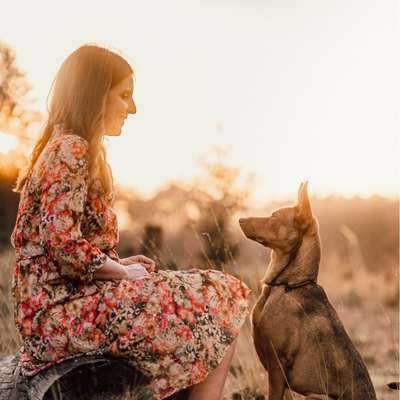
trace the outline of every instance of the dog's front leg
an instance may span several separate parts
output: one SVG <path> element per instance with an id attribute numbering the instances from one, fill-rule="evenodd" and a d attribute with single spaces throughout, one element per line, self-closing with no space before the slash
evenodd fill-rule
<path id="1" fill-rule="evenodd" d="M 286 386 L 285 378 L 279 366 L 280 365 L 273 365 L 277 363 L 271 362 L 269 364 L 268 375 L 269 387 L 269 391 L 268 400 L 282 400 L 285 392 Z"/>
<path id="2" fill-rule="evenodd" d="M 272 341 L 269 341 L 268 347 L 268 351 L 269 355 L 267 362 L 268 362 L 268 371 L 269 389 L 269 393 L 268 400 L 282 400 L 287 386 L 287 379 L 285 375 L 285 370 L 283 365 L 281 361 L 278 357 L 277 352 Z"/>

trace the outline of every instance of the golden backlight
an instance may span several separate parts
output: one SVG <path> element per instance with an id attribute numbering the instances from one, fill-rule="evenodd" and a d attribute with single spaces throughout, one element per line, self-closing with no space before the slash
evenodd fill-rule
<path id="1" fill-rule="evenodd" d="M 0 132 L 0 153 L 2 154 L 6 154 L 17 147 L 18 146 L 18 142 L 17 138 L 11 135 Z"/>
<path id="2" fill-rule="evenodd" d="M 379 2 L 367 0 L 331 1 L 229 1 L 205 2 L 159 1 L 155 7 L 151 2 L 129 1 L 115 8 L 108 2 L 44 2 L 8 2 L 7 15 L 0 27 L 0 36 L 15 49 L 19 65 L 26 71 L 40 110 L 44 112 L 47 93 L 57 70 L 69 53 L 84 43 L 95 41 L 121 50 L 135 69 L 135 98 L 137 114 L 128 118 L 121 137 L 109 139 L 109 159 L 116 181 L 147 194 L 153 193 L 170 180 L 190 180 L 201 172 L 197 160 L 218 146 L 231 148 L 231 162 L 245 173 L 255 175 L 254 195 L 256 199 L 293 197 L 299 181 L 310 180 L 313 194 L 326 195 L 332 193 L 350 196 L 379 194 L 393 197 L 398 191 L 398 138 L 399 126 L 397 112 L 399 101 L 398 62 L 395 1 Z"/>

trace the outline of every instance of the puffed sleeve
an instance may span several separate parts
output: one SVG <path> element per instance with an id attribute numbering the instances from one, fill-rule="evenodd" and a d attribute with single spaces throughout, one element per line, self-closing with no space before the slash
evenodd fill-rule
<path id="1" fill-rule="evenodd" d="M 80 227 L 87 195 L 88 185 L 88 143 L 83 139 L 75 135 L 64 136 L 58 146 L 48 155 L 48 159 L 42 164 L 45 165 L 41 180 L 40 204 L 40 236 L 48 257 L 55 262 L 60 269 L 60 273 L 76 280 L 87 282 L 93 281 L 93 273 L 107 261 L 107 255 L 88 242 L 82 235 Z"/>

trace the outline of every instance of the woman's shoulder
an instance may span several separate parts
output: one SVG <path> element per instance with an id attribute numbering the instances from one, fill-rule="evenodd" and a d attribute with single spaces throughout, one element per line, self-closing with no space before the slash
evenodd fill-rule
<path id="1" fill-rule="evenodd" d="M 55 130 L 46 149 L 46 159 L 66 164 L 71 167 L 78 167 L 87 161 L 89 146 L 87 140 L 72 132 L 67 130 Z"/>
<path id="2" fill-rule="evenodd" d="M 39 182 L 43 184 L 48 181 L 54 181 L 56 177 L 62 176 L 66 174 L 86 174 L 88 170 L 89 159 L 88 152 L 89 148 L 87 141 L 79 136 L 69 131 L 59 129 L 54 131 L 48 142 L 43 150 L 32 171 L 34 182 Z"/>
<path id="3" fill-rule="evenodd" d="M 72 131 L 72 130 L 64 128 L 62 125 L 56 125 L 53 130 L 50 140 L 51 144 L 52 144 L 68 151 L 72 148 L 77 149 L 88 149 L 89 145 L 87 140 Z"/>

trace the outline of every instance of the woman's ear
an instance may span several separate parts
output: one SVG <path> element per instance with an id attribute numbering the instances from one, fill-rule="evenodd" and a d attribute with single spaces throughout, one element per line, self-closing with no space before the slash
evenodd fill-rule
<path id="1" fill-rule="evenodd" d="M 295 219 L 300 228 L 304 229 L 312 222 L 313 218 L 312 212 L 311 205 L 308 194 L 308 181 L 304 182 L 306 183 L 301 183 L 298 192 L 298 201 L 296 206 L 295 215 Z"/>

